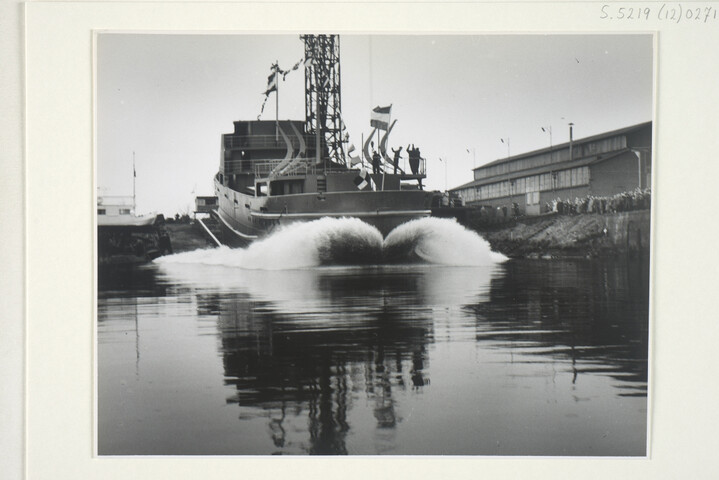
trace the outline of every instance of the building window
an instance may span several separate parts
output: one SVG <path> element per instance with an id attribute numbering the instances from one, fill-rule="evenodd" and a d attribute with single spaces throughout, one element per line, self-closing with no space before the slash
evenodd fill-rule
<path id="1" fill-rule="evenodd" d="M 467 191 L 473 193 L 477 200 L 486 200 L 510 196 L 511 195 L 533 194 L 532 201 L 534 205 L 539 203 L 538 197 L 539 192 L 581 186 L 589 184 L 589 168 L 585 166 L 556 172 L 552 172 L 520 178 L 509 181 L 507 180 L 486 185 L 475 187 L 474 192 Z M 527 195 L 527 202 L 530 203 L 530 197 Z"/>
<path id="2" fill-rule="evenodd" d="M 130 209 L 120 209 L 119 212 L 120 215 L 130 215 L 131 211 Z"/>
<path id="3" fill-rule="evenodd" d="M 540 175 L 540 191 L 544 191 L 553 189 L 552 183 L 551 174 L 547 173 Z"/>
<path id="4" fill-rule="evenodd" d="M 559 181 L 560 187 L 565 188 L 571 187 L 571 173 L 569 170 L 565 170 L 560 172 L 560 179 Z"/>
<path id="5" fill-rule="evenodd" d="M 106 209 L 97 209 L 97 214 L 100 215 L 105 215 L 106 213 Z"/>

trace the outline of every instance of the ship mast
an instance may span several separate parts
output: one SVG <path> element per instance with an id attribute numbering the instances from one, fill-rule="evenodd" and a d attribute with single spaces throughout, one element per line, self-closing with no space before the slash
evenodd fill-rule
<path id="1" fill-rule="evenodd" d="M 304 35 L 300 37 L 305 42 L 305 57 L 307 64 L 305 71 L 305 129 L 307 134 L 315 135 L 316 141 L 316 153 L 317 163 L 335 162 L 339 164 L 346 165 L 342 139 L 340 65 L 340 44 L 338 35 Z"/>
<path id="2" fill-rule="evenodd" d="M 135 153 L 133 150 L 133 209 L 132 211 L 133 215 L 136 215 L 136 178 L 135 157 Z"/>
<path id="3" fill-rule="evenodd" d="M 279 76 L 279 60 L 276 60 L 274 67 L 273 65 L 274 70 L 275 80 L 275 95 L 276 103 L 275 107 L 276 118 L 275 141 L 278 141 L 279 137 Z"/>

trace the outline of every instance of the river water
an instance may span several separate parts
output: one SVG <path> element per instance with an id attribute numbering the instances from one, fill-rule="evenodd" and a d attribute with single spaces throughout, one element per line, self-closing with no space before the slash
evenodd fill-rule
<path id="1" fill-rule="evenodd" d="M 100 272 L 98 284 L 97 361 L 97 448 L 99 455 L 268 455 L 272 454 L 429 455 L 584 455 L 637 456 L 646 455 L 648 343 L 649 267 L 645 259 L 507 260 L 493 253 L 480 237 L 447 220 L 424 219 L 391 244 L 348 222 L 290 229 L 245 249 L 218 248 L 169 256 L 145 267 Z M 352 257 L 372 258 L 358 266 L 347 266 Z"/>

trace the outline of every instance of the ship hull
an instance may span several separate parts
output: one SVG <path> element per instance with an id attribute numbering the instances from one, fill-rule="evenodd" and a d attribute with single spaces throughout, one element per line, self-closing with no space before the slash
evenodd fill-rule
<path id="1" fill-rule="evenodd" d="M 432 193 L 421 190 L 354 191 L 329 192 L 259 197 L 242 193 L 216 182 L 215 187 L 218 200 L 218 208 L 215 214 L 220 222 L 223 233 L 223 243 L 234 246 L 247 244 L 265 236 L 280 227 L 299 222 L 307 222 L 326 217 L 341 218 L 351 217 L 359 219 L 377 228 L 384 237 L 397 226 L 410 220 L 427 217 L 431 214 Z"/>

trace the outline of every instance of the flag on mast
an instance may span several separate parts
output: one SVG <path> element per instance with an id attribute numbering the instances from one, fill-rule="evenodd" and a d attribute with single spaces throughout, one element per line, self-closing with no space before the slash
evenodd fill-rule
<path id="1" fill-rule="evenodd" d="M 360 157 L 352 155 L 356 148 L 354 144 L 350 144 L 347 153 L 350 159 L 350 165 L 353 166 L 363 163 Z"/>
<path id="2" fill-rule="evenodd" d="M 371 177 L 365 168 L 362 168 L 356 178 L 355 176 L 354 183 L 360 191 L 364 189 L 368 186 L 372 186 L 372 182 Z"/>
<path id="3" fill-rule="evenodd" d="M 272 68 L 272 73 L 268 77 L 268 82 L 266 92 L 265 90 L 264 95 L 268 96 L 272 92 L 277 90 L 278 80 L 278 72 L 279 68 L 277 64 L 273 64 L 271 68 Z"/>
<path id="4" fill-rule="evenodd" d="M 373 109 L 371 113 L 371 120 L 370 125 L 379 129 L 386 130 L 388 129 L 390 120 L 391 110 L 392 105 L 384 107 L 380 107 L 378 106 Z"/>
<path id="5" fill-rule="evenodd" d="M 272 92 L 277 90 L 277 76 L 276 72 L 273 72 L 268 78 L 268 82 L 266 91 L 263 94 L 268 95 Z"/>

